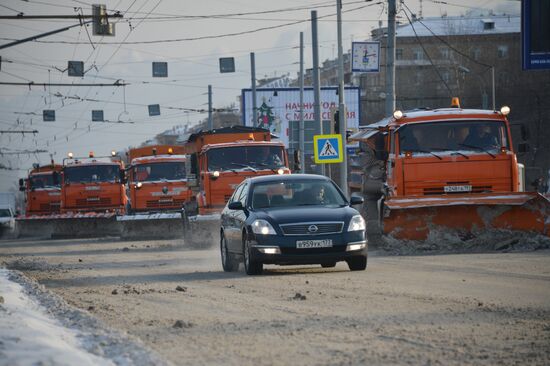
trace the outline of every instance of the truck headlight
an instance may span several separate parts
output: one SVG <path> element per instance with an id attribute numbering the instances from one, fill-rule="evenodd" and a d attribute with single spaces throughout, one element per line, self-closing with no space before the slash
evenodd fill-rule
<path id="1" fill-rule="evenodd" d="M 274 229 L 270 223 L 265 220 L 261 219 L 256 219 L 252 224 L 252 230 L 255 234 L 268 235 L 276 235 L 276 233 Z"/>
<path id="2" fill-rule="evenodd" d="M 360 215 L 354 215 L 350 221 L 348 228 L 348 232 L 355 231 L 360 231 L 365 230 L 366 227 L 365 222 L 362 216 Z"/>

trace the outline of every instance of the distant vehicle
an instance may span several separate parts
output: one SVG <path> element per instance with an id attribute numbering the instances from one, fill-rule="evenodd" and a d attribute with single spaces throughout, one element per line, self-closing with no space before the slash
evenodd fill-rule
<path id="1" fill-rule="evenodd" d="M 50 165 L 39 166 L 37 163 L 29 173 L 27 179 L 19 179 L 19 190 L 25 193 L 25 199 L 26 205 L 25 216 L 42 215 L 48 215 L 60 213 L 61 189 L 60 183 L 61 177 L 62 165 L 56 164 L 52 161 Z"/>
<path id="2" fill-rule="evenodd" d="M 5 234 L 13 232 L 15 227 L 15 218 L 16 214 L 15 209 L 15 194 L 8 192 L 4 193 L 3 191 L 0 195 L 0 237 Z"/>
<path id="3" fill-rule="evenodd" d="M 362 197 L 352 197 L 349 202 L 333 181 L 326 177 L 317 175 L 297 174 L 263 176 L 246 179 L 236 189 L 222 213 L 221 218 L 220 247 L 223 269 L 228 272 L 238 270 L 239 261 L 243 261 L 246 273 L 250 275 L 259 274 L 263 271 L 263 264 L 293 265 L 298 264 L 320 264 L 324 267 L 334 267 L 338 261 L 346 261 L 351 271 L 365 270 L 367 263 L 367 252 L 368 246 L 365 234 L 365 221 L 352 206 L 364 202 Z"/>

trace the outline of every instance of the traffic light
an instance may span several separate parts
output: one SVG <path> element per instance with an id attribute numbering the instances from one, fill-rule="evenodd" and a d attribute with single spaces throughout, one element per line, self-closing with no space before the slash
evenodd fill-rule
<path id="1" fill-rule="evenodd" d="M 339 114 L 339 110 L 337 109 L 336 109 L 333 114 L 334 132 L 334 133 L 339 134 L 340 132 Z"/>

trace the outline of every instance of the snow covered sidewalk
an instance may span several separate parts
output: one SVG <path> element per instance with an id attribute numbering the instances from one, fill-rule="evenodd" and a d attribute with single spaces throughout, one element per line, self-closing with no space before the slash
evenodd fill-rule
<path id="1" fill-rule="evenodd" d="M 103 365 L 114 365 L 113 361 L 91 354 L 83 349 L 78 338 L 80 332 L 64 327 L 56 320 L 41 306 L 24 293 L 22 286 L 8 279 L 8 270 L 0 268 L 0 295 L 4 300 L 0 299 L 0 364 L 5 365 Z"/>
<path id="2" fill-rule="evenodd" d="M 30 281 L 20 274 L 0 267 L 0 366 L 39 365 L 47 366 L 52 365 L 142 365 L 165 364 L 141 345 L 111 330 L 105 329 L 92 317 L 69 306 L 57 296 L 46 291 L 37 284 Z"/>

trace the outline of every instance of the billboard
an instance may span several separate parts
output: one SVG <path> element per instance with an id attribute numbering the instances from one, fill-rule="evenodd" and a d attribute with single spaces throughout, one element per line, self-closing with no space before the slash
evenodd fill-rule
<path id="1" fill-rule="evenodd" d="M 299 129 L 300 113 L 300 88 L 258 88 L 256 92 L 257 119 L 253 117 L 252 108 L 252 89 L 242 89 L 242 107 L 243 125 L 268 128 L 273 134 L 277 135 L 287 148 L 294 149 L 299 141 L 297 134 Z M 313 88 L 304 88 L 304 111 L 306 151 L 310 150 L 313 154 L 313 134 L 331 133 L 330 128 L 334 111 L 338 108 L 338 87 L 322 87 L 320 95 L 321 118 L 324 127 L 314 126 L 314 97 Z M 358 87 L 346 87 L 344 96 L 347 112 L 347 129 L 358 130 L 360 118 L 360 93 Z"/>
<path id="2" fill-rule="evenodd" d="M 521 33 L 522 41 L 522 66 L 523 70 L 540 69 L 550 69 L 550 17 L 547 15 L 550 14 L 550 0 L 522 0 L 521 20 L 522 26 Z"/>

